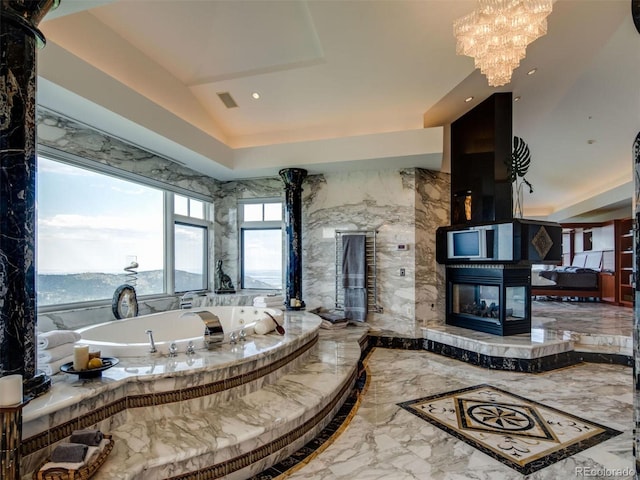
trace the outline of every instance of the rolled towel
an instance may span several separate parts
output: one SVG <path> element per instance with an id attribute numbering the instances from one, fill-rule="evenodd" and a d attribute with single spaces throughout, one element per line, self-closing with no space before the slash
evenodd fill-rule
<path id="1" fill-rule="evenodd" d="M 73 343 L 81 339 L 81 335 L 74 331 L 68 330 L 55 330 L 37 334 L 37 345 L 39 349 L 50 349 L 66 343 Z"/>
<path id="2" fill-rule="evenodd" d="M 263 318 L 257 321 L 254 325 L 254 332 L 259 335 L 263 335 L 275 330 L 276 326 L 275 322 L 271 318 Z"/>
<path id="3" fill-rule="evenodd" d="M 84 461 L 89 447 L 85 444 L 71 443 L 62 443 L 55 447 L 51 455 L 51 461 L 55 463 L 79 463 Z"/>
<path id="4" fill-rule="evenodd" d="M 73 343 L 67 343 L 48 349 L 38 350 L 37 358 L 37 362 L 42 363 L 52 363 L 57 361 L 70 355 L 73 355 L 74 345 Z"/>
<path id="5" fill-rule="evenodd" d="M 82 444 L 90 446 L 96 446 L 100 444 L 103 439 L 103 435 L 101 431 L 96 429 L 85 429 L 81 430 L 76 430 L 72 432 L 70 439 L 70 443 L 75 443 Z"/>
<path id="6" fill-rule="evenodd" d="M 73 361 L 73 355 L 71 355 L 54 362 L 50 362 L 46 363 L 40 362 L 37 363 L 37 368 L 46 374 L 46 375 L 51 376 L 56 374 L 60 371 L 60 367 L 65 364 Z"/>

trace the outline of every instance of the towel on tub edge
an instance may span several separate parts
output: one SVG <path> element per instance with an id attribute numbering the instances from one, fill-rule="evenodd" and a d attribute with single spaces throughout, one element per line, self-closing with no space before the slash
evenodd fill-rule
<path id="1" fill-rule="evenodd" d="M 37 361 L 40 363 L 50 363 L 55 362 L 70 355 L 73 355 L 74 347 L 74 343 L 67 343 L 48 349 L 38 350 L 37 357 Z"/>
<path id="2" fill-rule="evenodd" d="M 50 376 L 57 374 L 60 370 L 60 367 L 65 364 L 73 361 L 73 355 L 71 355 L 61 359 L 57 361 L 48 363 L 44 363 L 38 362 L 36 367 L 47 375 Z"/>
<path id="3" fill-rule="evenodd" d="M 68 343 L 73 343 L 81 339 L 81 335 L 75 331 L 69 330 L 54 330 L 47 332 L 37 334 L 37 345 L 39 349 L 50 349 Z"/>

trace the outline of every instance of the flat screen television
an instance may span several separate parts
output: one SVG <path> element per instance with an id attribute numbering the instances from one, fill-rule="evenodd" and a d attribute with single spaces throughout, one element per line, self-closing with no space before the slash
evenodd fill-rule
<path id="1" fill-rule="evenodd" d="M 492 240 L 493 234 L 493 230 L 482 229 L 470 229 L 447 232 L 447 247 L 449 259 L 487 259 L 493 257 L 493 244 Z"/>

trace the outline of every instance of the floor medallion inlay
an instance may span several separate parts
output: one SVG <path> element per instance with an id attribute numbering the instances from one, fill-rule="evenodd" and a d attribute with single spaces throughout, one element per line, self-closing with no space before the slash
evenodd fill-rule
<path id="1" fill-rule="evenodd" d="M 489 385 L 484 384 L 399 403 L 400 407 L 458 438 L 523 474 L 529 474 L 622 433 L 616 430 L 508 392 Z"/>

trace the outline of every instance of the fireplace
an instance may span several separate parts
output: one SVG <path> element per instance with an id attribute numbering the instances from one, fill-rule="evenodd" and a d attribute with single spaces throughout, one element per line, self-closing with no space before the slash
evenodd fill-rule
<path id="1" fill-rule="evenodd" d="M 515 219 L 508 222 L 495 222 L 466 225 L 457 225 L 439 228 L 436 233 L 436 257 L 438 262 L 446 265 L 446 324 L 458 326 L 498 335 L 511 335 L 531 332 L 531 265 L 535 263 L 544 264 L 555 264 L 560 261 L 562 249 L 562 234 L 560 225 L 556 223 L 522 219 Z"/>
<path id="2" fill-rule="evenodd" d="M 447 267 L 447 299 L 446 322 L 448 324 L 504 336 L 531 332 L 531 310 L 530 267 L 525 268 L 507 265 L 462 265 Z"/>

